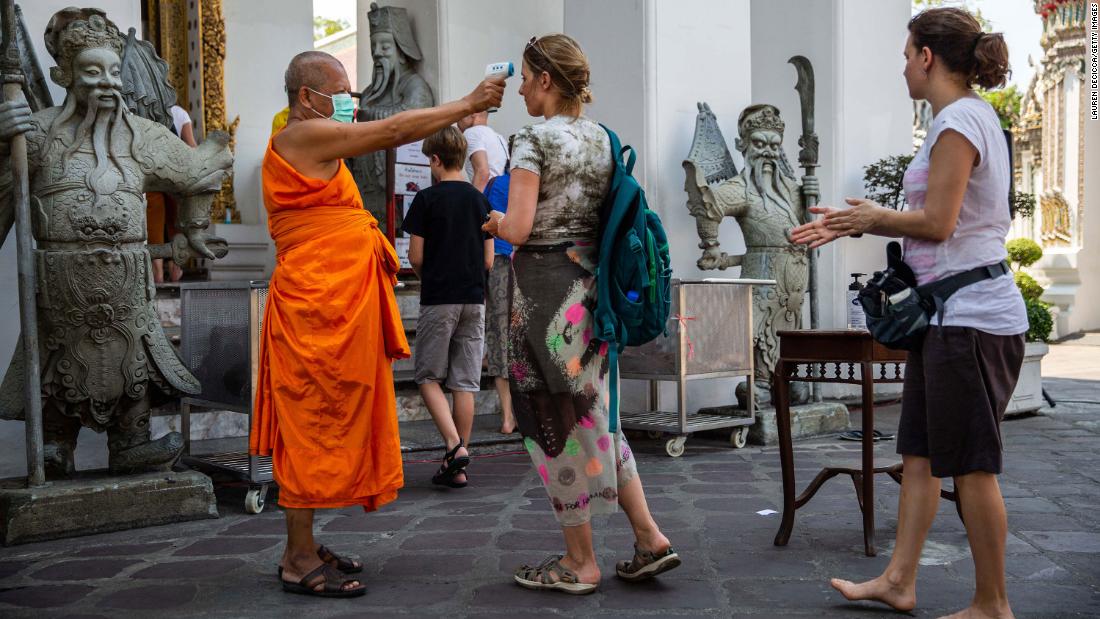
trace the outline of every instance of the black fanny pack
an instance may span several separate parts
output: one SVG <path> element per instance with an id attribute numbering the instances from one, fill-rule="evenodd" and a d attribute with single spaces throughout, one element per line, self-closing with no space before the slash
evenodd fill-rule
<path id="1" fill-rule="evenodd" d="M 946 300 L 959 289 L 984 280 L 999 277 L 1010 272 L 1008 265 L 1005 261 L 975 268 L 919 287 L 912 269 L 903 261 L 900 243 L 892 242 L 887 246 L 887 269 L 875 273 L 870 281 L 860 290 L 859 299 L 866 316 L 867 327 L 874 339 L 888 348 L 904 350 L 918 350 L 933 316 L 938 312 L 941 326 Z"/>

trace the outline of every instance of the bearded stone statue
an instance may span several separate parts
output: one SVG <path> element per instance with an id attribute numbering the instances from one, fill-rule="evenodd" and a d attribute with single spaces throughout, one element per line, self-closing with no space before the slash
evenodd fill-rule
<path id="1" fill-rule="evenodd" d="M 179 456 L 184 442 L 178 432 L 151 441 L 149 418 L 153 399 L 200 392 L 199 383 L 183 364 L 163 332 L 154 305 L 151 253 L 183 262 L 194 257 L 211 259 L 226 255 L 225 242 L 207 235 L 211 204 L 232 164 L 227 135 L 213 132 L 199 148 L 191 149 L 163 125 L 138 116 L 128 109 L 121 92 L 123 36 L 101 10 L 68 8 L 52 16 L 45 33 L 46 48 L 58 65 L 49 72 L 54 82 L 68 91 L 64 104 L 31 113 L 29 107 L 10 103 L 0 104 L 0 246 L 12 227 L 14 212 L 8 142 L 18 132 L 26 135 L 30 176 L 30 204 L 36 263 L 45 463 L 48 478 L 66 477 L 74 474 L 74 451 L 81 426 L 108 433 L 109 467 L 112 474 L 169 469 Z M 147 247 L 145 192 L 165 192 L 179 197 L 179 233 L 170 245 Z M 0 389 L 0 419 L 23 419 L 23 352 L 19 345 Z"/>
<path id="2" fill-rule="evenodd" d="M 802 307 L 808 286 L 809 264 L 806 247 L 789 242 L 789 231 L 807 220 L 806 197 L 819 195 L 816 179 L 810 178 L 804 185 L 800 185 L 782 149 L 784 125 L 778 109 L 770 105 L 753 105 L 743 111 L 738 120 L 738 137 L 735 144 L 744 157 L 745 169 L 737 173 L 713 114 L 707 104 L 700 104 L 692 150 L 684 164 L 686 175 L 687 207 L 696 221 L 702 255 L 696 264 L 701 270 L 722 269 L 740 265 L 742 278 L 777 280 L 776 286 L 755 286 L 753 307 L 755 395 L 760 406 L 770 402 L 772 373 L 780 351 L 777 331 L 801 328 Z M 731 256 L 721 251 L 718 235 L 719 226 L 724 217 L 735 218 L 742 231 L 747 249 L 745 255 Z M 796 383 L 793 402 L 806 402 L 808 393 L 804 383 Z M 744 402 L 746 389 L 738 388 L 738 399 Z"/>
<path id="3" fill-rule="evenodd" d="M 422 60 L 422 54 L 413 36 L 407 12 L 404 8 L 379 6 L 373 2 L 368 17 L 373 64 L 372 83 L 361 95 L 357 120 L 370 121 L 383 119 L 406 110 L 431 107 L 435 104 L 432 92 L 426 81 L 415 72 L 414 62 Z M 386 152 L 380 151 L 350 160 L 349 167 L 358 185 L 365 207 L 381 222 L 386 222 Z"/>

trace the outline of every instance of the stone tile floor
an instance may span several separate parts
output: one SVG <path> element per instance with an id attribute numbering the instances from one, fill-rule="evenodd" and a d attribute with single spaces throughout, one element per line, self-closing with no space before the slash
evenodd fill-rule
<path id="1" fill-rule="evenodd" d="M 685 559 L 685 565 L 653 582 L 629 585 L 613 578 L 613 562 L 630 554 L 631 536 L 623 514 L 596 519 L 596 543 L 606 579 L 599 593 L 581 598 L 522 590 L 509 581 L 512 568 L 560 549 L 560 539 L 538 480 L 523 454 L 486 454 L 471 466 L 471 487 L 464 490 L 436 490 L 428 481 L 435 465 L 411 460 L 406 465 L 406 487 L 397 502 L 372 515 L 352 509 L 319 512 L 320 541 L 366 559 L 367 596 L 353 600 L 328 600 L 283 594 L 274 578 L 284 524 L 275 506 L 254 517 L 242 512 L 243 487 L 219 487 L 219 519 L 0 549 L 0 617 L 34 617 L 534 617 L 866 617 L 894 615 L 873 605 L 847 603 L 828 587 L 827 578 L 836 575 L 857 579 L 876 575 L 889 560 L 898 487 L 884 477 L 876 485 L 878 558 L 863 557 L 860 520 L 851 483 L 835 479 L 799 514 L 789 547 L 772 546 L 779 515 L 761 516 L 756 511 L 780 506 L 779 465 L 775 448 L 732 449 L 719 439 L 692 437 L 682 458 L 669 459 L 658 442 L 641 438 L 632 441 L 653 511 Z M 1100 350 L 1083 344 L 1053 347 L 1047 389 L 1060 403 L 1053 411 L 1005 422 L 1006 471 L 1001 480 L 1009 512 L 1009 593 L 1018 617 L 1100 617 L 1100 414 Z M 951 504 L 944 503 L 925 549 L 915 617 L 933 617 L 966 605 L 973 588 L 973 571 L 963 529 Z M 796 445 L 796 469 L 800 488 L 826 463 L 857 462 L 858 445 L 825 438 Z M 897 406 L 878 409 L 879 428 L 896 428 Z M 894 459 L 892 442 L 878 447 L 882 462 Z"/>

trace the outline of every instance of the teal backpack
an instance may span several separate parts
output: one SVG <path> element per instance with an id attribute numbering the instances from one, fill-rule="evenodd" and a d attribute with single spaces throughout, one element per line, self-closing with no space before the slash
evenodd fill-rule
<path id="1" fill-rule="evenodd" d="M 600 210 L 598 267 L 596 271 L 597 289 L 597 304 L 594 316 L 596 338 L 607 343 L 610 377 L 609 432 L 616 433 L 618 428 L 619 396 L 618 356 L 625 346 L 640 346 L 667 332 L 667 323 L 670 314 L 671 270 L 668 239 L 658 215 L 649 209 L 642 187 L 631 175 L 637 157 L 632 147 L 622 145 L 616 133 L 601 124 L 609 136 L 614 165 L 608 191 Z"/>

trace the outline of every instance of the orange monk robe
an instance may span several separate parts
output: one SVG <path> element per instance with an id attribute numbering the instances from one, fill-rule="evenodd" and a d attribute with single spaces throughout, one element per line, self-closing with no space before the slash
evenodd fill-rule
<path id="1" fill-rule="evenodd" d="M 250 442 L 251 454 L 272 456 L 276 481 L 280 485 L 279 505 L 292 508 L 332 508 L 359 504 L 369 512 L 395 499 L 404 482 L 391 362 L 410 355 L 393 289 L 399 264 L 395 251 L 379 230 L 375 217 L 365 211 L 354 179 L 342 161 L 336 175 L 328 181 L 302 176 L 274 150 L 270 141 L 262 167 L 264 201 L 269 215 L 269 229 L 277 249 L 277 262 L 269 287 L 262 332 L 258 383 Z"/>

